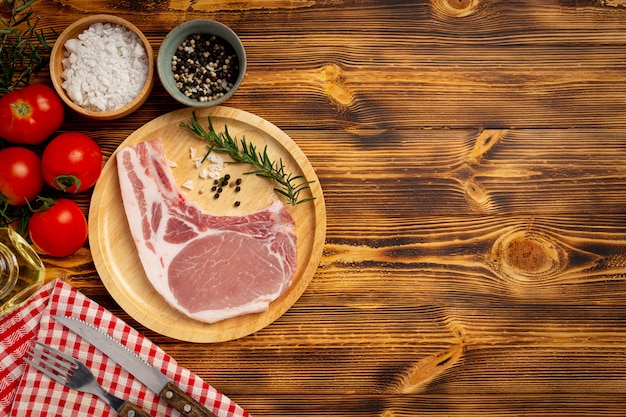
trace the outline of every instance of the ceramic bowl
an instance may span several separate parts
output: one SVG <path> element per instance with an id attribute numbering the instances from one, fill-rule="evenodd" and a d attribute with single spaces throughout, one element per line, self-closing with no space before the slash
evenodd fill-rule
<path id="1" fill-rule="evenodd" d="M 159 49 L 157 59 L 157 73 L 164 88 L 175 100 L 189 107 L 206 107 L 220 104 L 232 97 L 244 78 L 246 67 L 246 56 L 243 44 L 235 32 L 225 25 L 217 21 L 205 19 L 194 19 L 181 24 L 170 31 L 163 41 Z M 172 67 L 172 59 L 181 45 L 190 35 L 214 35 L 227 43 L 233 49 L 238 61 L 238 71 L 236 77 L 227 91 L 221 91 L 223 95 L 216 98 L 208 98 L 200 99 L 187 96 L 178 88 L 184 81 L 175 79 L 175 73 Z"/>
<path id="2" fill-rule="evenodd" d="M 50 55 L 50 72 L 53 85 L 55 89 L 67 106 L 76 112 L 92 119 L 109 120 L 120 118 L 130 114 L 139 108 L 146 100 L 150 94 L 154 81 L 154 53 L 150 44 L 145 36 L 135 25 L 124 19 L 111 15 L 99 14 L 85 17 L 68 26 L 57 38 Z M 147 79 L 143 87 L 131 102 L 117 109 L 104 111 L 90 110 L 82 107 L 71 99 L 63 86 L 62 74 L 64 70 L 62 61 L 65 57 L 66 50 L 65 45 L 68 40 L 76 38 L 93 24 L 100 22 L 120 25 L 129 29 L 139 37 L 146 53 L 148 64 L 148 70 Z"/>

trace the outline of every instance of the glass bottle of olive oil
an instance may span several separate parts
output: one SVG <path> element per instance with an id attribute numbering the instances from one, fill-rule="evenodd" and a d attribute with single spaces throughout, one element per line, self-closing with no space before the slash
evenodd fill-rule
<path id="1" fill-rule="evenodd" d="M 0 315 L 8 313 L 21 305 L 27 300 L 42 286 L 45 276 L 45 268 L 39 256 L 22 236 L 11 228 L 0 227 Z"/>

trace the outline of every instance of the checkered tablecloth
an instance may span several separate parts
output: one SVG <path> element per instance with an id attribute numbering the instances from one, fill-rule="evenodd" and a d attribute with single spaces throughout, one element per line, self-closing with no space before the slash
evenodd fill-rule
<path id="1" fill-rule="evenodd" d="M 50 315 L 64 315 L 79 318 L 97 326 L 165 374 L 168 378 L 219 417 L 246 417 L 250 415 L 234 402 L 188 370 L 177 365 L 176 361 L 149 340 L 109 312 L 63 281 L 57 280 L 44 286 L 28 303 L 17 310 L 0 318 L 0 416 L 115 416 L 116 412 L 95 396 L 74 391 L 59 384 L 26 365 L 22 358 L 34 339 L 38 340 L 69 354 L 80 360 L 91 369 L 99 383 L 107 390 L 117 396 L 132 401 L 154 416 L 180 416 L 178 412 L 170 407 L 131 375 L 101 352 L 54 320 Z"/>

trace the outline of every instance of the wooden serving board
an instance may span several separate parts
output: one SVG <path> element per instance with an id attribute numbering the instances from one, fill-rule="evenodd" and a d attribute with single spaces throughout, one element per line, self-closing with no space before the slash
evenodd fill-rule
<path id="1" fill-rule="evenodd" d="M 255 332 L 272 323 L 295 303 L 307 287 L 317 269 L 324 245 L 326 229 L 326 214 L 323 194 L 315 172 L 304 154 L 291 138 L 271 123 L 250 113 L 236 109 L 220 106 L 207 109 L 184 109 L 163 115 L 142 126 L 123 141 L 104 166 L 101 176 L 94 189 L 89 215 L 89 241 L 95 265 L 105 287 L 120 306 L 133 318 L 151 330 L 169 337 L 192 342 L 219 342 L 235 339 Z M 297 237 L 298 265 L 294 280 L 289 290 L 272 303 L 266 312 L 241 316 L 210 324 L 194 320 L 170 306 L 152 286 L 145 274 L 129 229 L 121 197 L 115 155 L 120 148 L 156 138 L 162 138 L 167 159 L 177 165 L 171 169 L 179 186 L 191 180 L 194 189 L 181 188 L 182 192 L 208 212 L 218 215 L 239 215 L 262 209 L 275 199 L 282 199 L 295 220 Z M 288 171 L 303 176 L 305 181 L 312 181 L 310 188 L 301 194 L 301 198 L 315 196 L 315 200 L 292 206 L 273 190 L 275 184 L 268 179 L 244 173 L 251 170 L 251 166 L 238 164 L 226 165 L 222 170 L 222 175 L 229 173 L 232 179 L 242 178 L 241 191 L 227 186 L 217 199 L 211 191 L 213 180 L 201 178 L 192 158 L 190 149 L 195 147 L 197 158 L 206 152 L 208 143 L 182 128 L 179 124 L 189 122 L 194 113 L 206 130 L 209 116 L 216 131 L 223 132 L 225 125 L 231 135 L 239 141 L 243 136 L 261 152 L 266 145 L 269 157 L 275 161 L 282 160 Z M 231 159 L 225 154 L 218 154 L 226 161 Z"/>

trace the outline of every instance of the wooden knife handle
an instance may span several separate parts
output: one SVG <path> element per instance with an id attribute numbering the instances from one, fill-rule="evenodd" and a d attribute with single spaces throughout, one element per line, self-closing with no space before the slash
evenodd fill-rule
<path id="1" fill-rule="evenodd" d="M 122 405 L 117 411 L 120 416 L 125 417 L 151 417 L 151 415 L 136 405 L 126 400 Z"/>
<path id="2" fill-rule="evenodd" d="M 217 417 L 205 407 L 171 382 L 168 382 L 167 384 L 159 394 L 160 398 L 164 400 L 170 405 L 181 413 L 184 417 Z"/>

